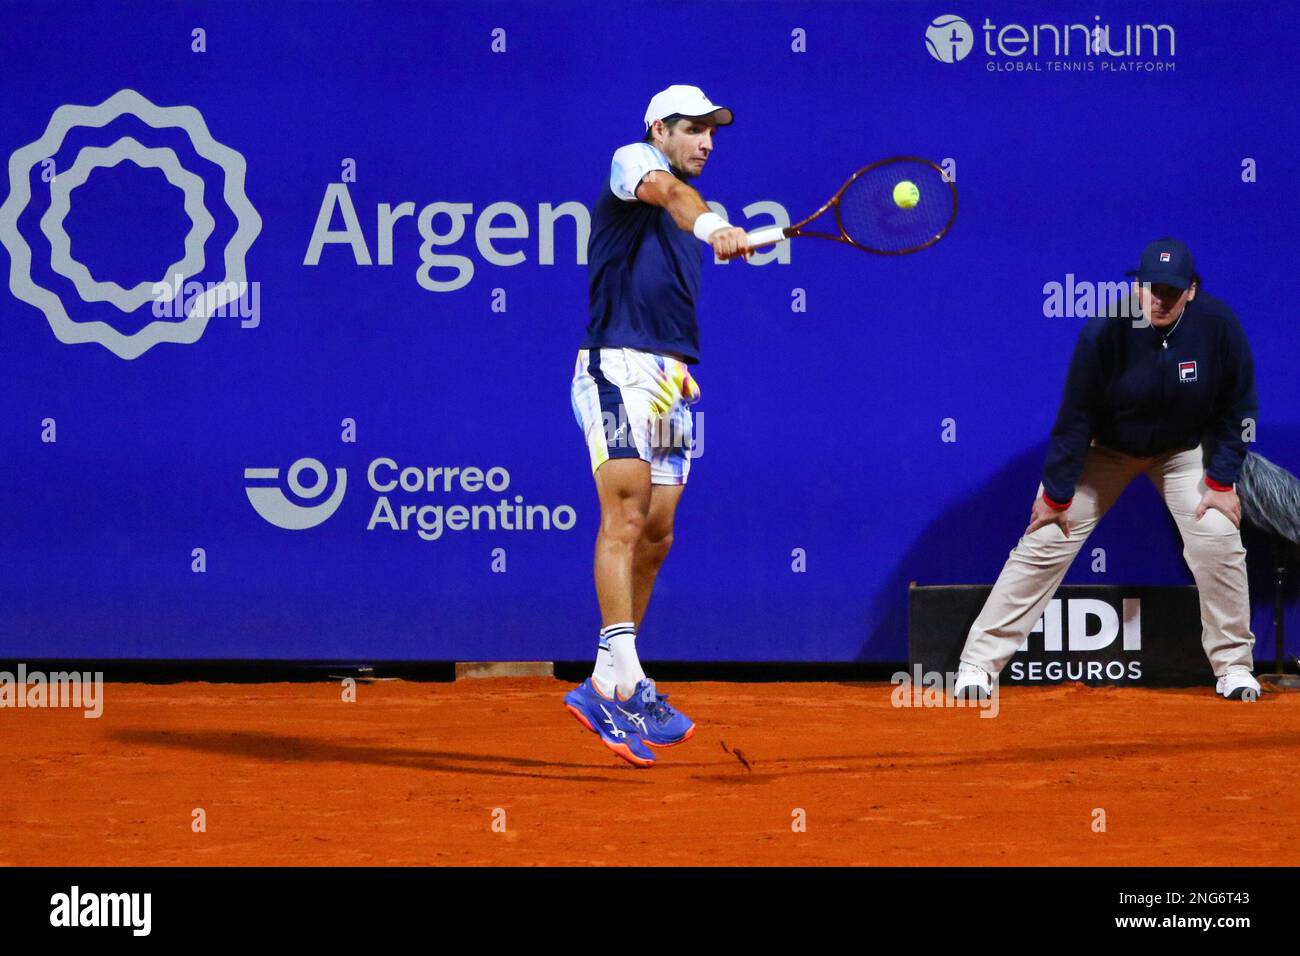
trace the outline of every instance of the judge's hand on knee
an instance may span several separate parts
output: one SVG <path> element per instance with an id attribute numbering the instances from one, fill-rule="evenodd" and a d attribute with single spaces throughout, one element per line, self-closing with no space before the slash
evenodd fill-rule
<path id="1" fill-rule="evenodd" d="M 1198 521 L 1211 509 L 1217 510 L 1229 518 L 1235 527 L 1240 528 L 1241 512 L 1240 501 L 1235 489 L 1220 491 L 1208 488 L 1198 505 L 1195 516 Z"/>
<path id="2" fill-rule="evenodd" d="M 1070 525 L 1068 515 L 1069 509 L 1054 509 L 1039 495 L 1035 500 L 1031 515 L 1031 521 L 1024 534 L 1029 535 L 1046 526 L 1054 523 L 1059 525 L 1064 536 L 1069 537 L 1069 531 Z"/>

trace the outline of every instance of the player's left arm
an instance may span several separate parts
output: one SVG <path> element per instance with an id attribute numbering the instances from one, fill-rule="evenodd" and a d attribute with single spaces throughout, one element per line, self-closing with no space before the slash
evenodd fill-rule
<path id="1" fill-rule="evenodd" d="M 669 172 L 651 169 L 637 186 L 636 195 L 638 200 L 667 209 L 680 229 L 691 232 L 710 245 L 720 258 L 729 258 L 742 253 L 747 257 L 753 252 L 748 246 L 746 230 L 732 226 L 720 216 L 712 212 L 698 191 Z"/>
<path id="2" fill-rule="evenodd" d="M 614 153 L 611 169 L 610 188 L 617 197 L 626 202 L 641 202 L 666 209 L 678 227 L 694 234 L 712 247 L 718 256 L 728 258 L 738 254 L 750 254 L 745 230 L 733 227 L 720 216 L 712 212 L 698 191 L 680 180 L 672 173 L 663 154 L 645 142 L 623 146 Z"/>
<path id="3" fill-rule="evenodd" d="M 1096 432 L 1104 393 L 1101 352 L 1109 318 L 1099 317 L 1089 320 L 1079 332 L 1067 374 L 1061 402 L 1051 433 L 1042 479 L 1047 505 L 1058 511 L 1064 511 L 1070 504 L 1086 461 L 1091 441 Z"/>

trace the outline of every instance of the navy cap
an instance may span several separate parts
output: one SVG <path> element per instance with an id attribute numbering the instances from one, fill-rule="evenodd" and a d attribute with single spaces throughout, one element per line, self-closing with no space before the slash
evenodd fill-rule
<path id="1" fill-rule="evenodd" d="M 1138 269 L 1125 273 L 1137 278 L 1139 282 L 1165 285 L 1184 290 L 1190 286 L 1197 273 L 1191 253 L 1185 244 L 1172 238 L 1162 238 L 1148 244 L 1142 254 Z"/>

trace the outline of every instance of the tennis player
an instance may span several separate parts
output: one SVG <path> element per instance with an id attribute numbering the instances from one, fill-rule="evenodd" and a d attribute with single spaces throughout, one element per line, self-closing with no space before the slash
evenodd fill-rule
<path id="1" fill-rule="evenodd" d="M 992 683 L 1035 625 L 1090 532 L 1136 474 L 1148 475 L 1180 528 L 1186 559 L 1199 590 L 1203 647 L 1215 675 L 1217 692 L 1226 698 L 1255 700 L 1261 687 L 1254 677 L 1246 562 L 1239 530 L 1241 509 L 1235 488 L 1247 451 L 1245 434 L 1253 428 L 1257 413 L 1252 357 L 1241 324 L 1227 304 L 1204 293 L 1191 254 L 1183 243 L 1167 238 L 1151 242 L 1142 253 L 1134 290 L 1143 318 L 1097 316 L 1087 321 L 1078 338 L 1030 522 L 968 634 L 954 688 L 956 696 L 981 698 L 992 692 Z"/>
<path id="2" fill-rule="evenodd" d="M 666 747 L 686 740 L 694 733 L 694 722 L 668 704 L 639 662 L 636 640 L 659 570 L 671 547 L 675 513 L 689 474 L 693 427 L 689 408 L 701 395 L 689 369 L 700 359 L 696 307 L 704 246 L 719 256 L 747 255 L 746 233 L 712 212 L 690 182 L 702 172 L 712 153 L 717 128 L 732 124 L 732 110 L 712 103 L 698 87 L 674 85 L 653 96 L 644 115 L 645 139 L 615 150 L 607 182 L 594 208 L 589 245 L 589 321 L 572 379 L 572 406 L 587 443 L 601 514 L 595 550 L 595 584 L 602 621 L 593 676 L 565 696 L 565 706 L 619 756 L 637 766 L 651 766 L 655 758 L 649 747 Z"/>

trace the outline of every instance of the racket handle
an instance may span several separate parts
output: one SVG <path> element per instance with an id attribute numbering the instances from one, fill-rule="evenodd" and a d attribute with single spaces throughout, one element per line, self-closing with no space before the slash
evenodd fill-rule
<path id="1" fill-rule="evenodd" d="M 768 245 L 783 241 L 787 238 L 784 227 L 773 225 L 760 228 L 747 233 L 747 244 L 752 248 Z"/>

